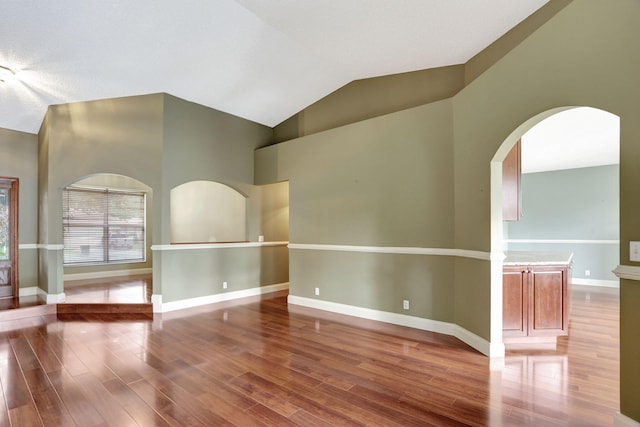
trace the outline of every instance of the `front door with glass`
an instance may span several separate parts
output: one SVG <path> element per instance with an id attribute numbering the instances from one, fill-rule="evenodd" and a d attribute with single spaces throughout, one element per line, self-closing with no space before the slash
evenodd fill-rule
<path id="1" fill-rule="evenodd" d="M 17 296 L 18 284 L 17 264 L 18 258 L 18 232 L 17 228 L 18 190 L 18 180 L 9 178 L 0 178 L 0 298 Z"/>

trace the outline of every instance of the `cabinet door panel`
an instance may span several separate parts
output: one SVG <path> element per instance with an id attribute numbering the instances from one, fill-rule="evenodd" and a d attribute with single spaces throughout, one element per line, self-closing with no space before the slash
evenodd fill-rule
<path id="1" fill-rule="evenodd" d="M 537 268 L 530 272 L 530 288 L 528 334 L 531 336 L 545 336 L 566 335 L 566 303 L 565 299 L 566 291 L 566 271 L 562 269 L 545 269 Z"/>
<path id="2" fill-rule="evenodd" d="M 525 336 L 527 333 L 527 327 L 526 323 L 527 317 L 527 298 L 525 282 L 526 274 L 521 268 L 509 269 L 505 268 L 503 274 L 503 337 L 508 337 Z"/>

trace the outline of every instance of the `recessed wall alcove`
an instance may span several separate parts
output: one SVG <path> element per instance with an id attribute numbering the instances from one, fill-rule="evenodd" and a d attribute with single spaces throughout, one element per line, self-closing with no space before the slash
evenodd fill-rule
<path id="1" fill-rule="evenodd" d="M 171 238 L 171 243 L 202 243 L 225 242 L 239 242 L 247 240 L 246 231 L 246 198 L 243 194 L 228 186 L 214 181 L 192 181 L 176 187 L 170 192 Z"/>

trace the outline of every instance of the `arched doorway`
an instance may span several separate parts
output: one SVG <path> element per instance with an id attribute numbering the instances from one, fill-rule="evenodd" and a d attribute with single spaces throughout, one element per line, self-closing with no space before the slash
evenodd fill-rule
<path id="1" fill-rule="evenodd" d="M 560 238 L 552 238 L 563 225 L 561 220 L 547 225 L 551 231 L 546 235 L 541 231 L 540 224 L 530 218 L 525 221 L 532 229 L 528 232 L 533 236 L 544 237 L 533 239 L 507 239 L 504 234 L 525 228 L 516 222 L 515 227 L 503 222 L 502 209 L 502 162 L 518 140 L 528 138 L 530 147 L 539 145 L 537 154 L 530 149 L 528 153 L 523 149 L 523 157 L 533 154 L 524 168 L 526 172 L 535 172 L 569 170 L 586 169 L 612 163 L 612 155 L 615 163 L 619 165 L 619 117 L 605 111 L 587 107 L 563 107 L 544 112 L 533 117 L 514 130 L 499 148 L 491 162 L 491 243 L 492 253 L 502 253 L 508 250 L 550 251 L 559 248 L 573 252 L 580 252 L 581 258 L 575 265 L 580 268 L 576 275 L 581 284 L 592 284 L 608 286 L 606 282 L 615 283 L 607 280 L 596 281 L 589 278 L 590 273 L 589 264 L 583 261 L 585 244 L 597 245 L 603 243 L 610 245 L 615 244 L 609 251 L 615 254 L 607 273 L 616 268 L 619 240 L 619 224 L 616 216 L 614 239 L 598 241 L 592 237 L 584 238 L 567 238 L 566 234 Z M 492 296 L 491 305 L 491 320 L 492 342 L 497 338 L 502 345 L 502 261 L 497 259 L 492 262 L 491 287 Z M 546 139 L 558 138 L 558 140 L 544 147 L 541 138 Z M 607 136 L 598 131 L 598 126 L 609 127 Z M 619 206 L 619 190 L 616 186 L 615 203 Z M 576 228 L 575 224 L 565 223 L 565 228 Z M 554 179 L 562 175 L 555 173 Z M 578 139 L 577 143 L 570 138 Z M 557 135 L 549 134 L 556 131 Z"/>

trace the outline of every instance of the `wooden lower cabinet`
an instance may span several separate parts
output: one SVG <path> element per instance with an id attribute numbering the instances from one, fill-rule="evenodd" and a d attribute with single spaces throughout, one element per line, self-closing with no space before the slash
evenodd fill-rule
<path id="1" fill-rule="evenodd" d="M 521 265 L 519 266 L 504 266 L 503 271 L 503 338 L 514 337 L 545 337 L 562 336 L 568 334 L 568 327 L 571 267 L 567 265 L 549 266 L 535 266 Z"/>
<path id="2" fill-rule="evenodd" d="M 503 337 L 518 337 L 527 336 L 528 332 L 528 320 L 527 316 L 528 310 L 528 287 L 526 284 L 528 277 L 526 267 L 503 267 Z"/>

